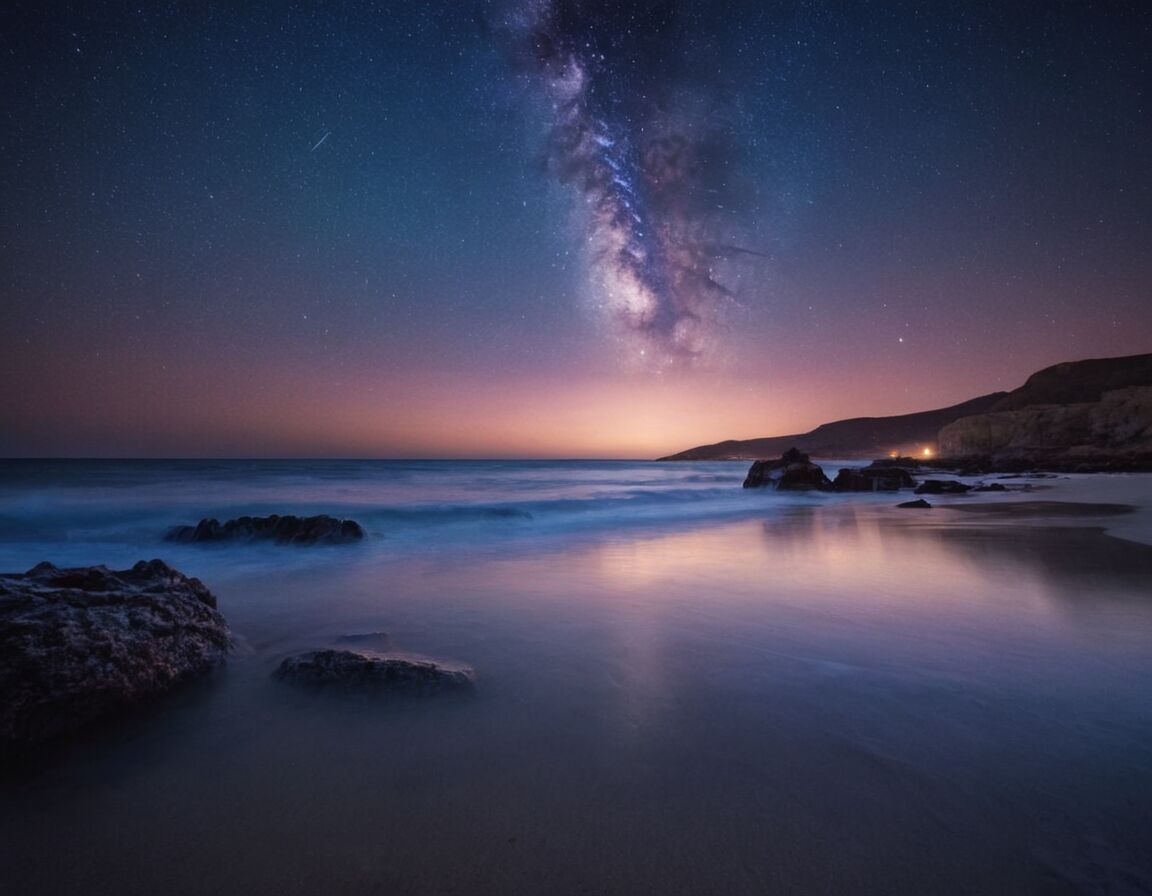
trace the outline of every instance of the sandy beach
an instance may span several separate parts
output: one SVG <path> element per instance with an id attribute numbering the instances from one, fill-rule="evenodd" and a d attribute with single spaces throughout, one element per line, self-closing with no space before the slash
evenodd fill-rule
<path id="1" fill-rule="evenodd" d="M 505 519 L 501 536 L 422 538 L 423 548 L 388 546 L 398 532 L 355 554 L 296 552 L 283 562 L 257 548 L 176 552 L 176 563 L 208 581 L 237 637 L 237 649 L 224 671 L 142 712 L 44 749 L 5 770 L 1 816 L 0 874 L 14 893 L 43 894 L 90 890 L 126 893 L 747 893 L 1135 893 L 1152 886 L 1146 843 L 1152 835 L 1152 715 L 1145 688 L 1152 669 L 1152 549 L 1147 540 L 1152 476 L 1044 479 L 1046 489 L 940 501 L 929 511 L 896 510 L 892 495 L 788 499 L 731 492 L 746 503 L 737 518 L 669 521 L 534 534 L 547 520 Z M 270 678 L 281 657 L 353 633 L 378 631 L 399 651 L 468 664 L 478 672 L 474 697 L 420 701 L 297 692 Z M 738 465 L 685 465 L 667 476 L 716 475 L 724 496 Z M 47 550 L 6 540 L 5 552 Z"/>

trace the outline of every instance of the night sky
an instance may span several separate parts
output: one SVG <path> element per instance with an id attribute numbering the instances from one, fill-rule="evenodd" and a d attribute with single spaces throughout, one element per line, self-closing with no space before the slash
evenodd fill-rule
<path id="1" fill-rule="evenodd" d="M 1152 118 L 1148 96 L 1152 16 L 1146 3 L 767 2 L 514 0 L 434 2 L 154 2 L 5 3 L 0 24 L 0 456 L 657 456 L 705 442 L 796 432 L 839 417 L 917 412 L 1019 385 L 1030 372 L 1059 361 L 1152 351 Z"/>

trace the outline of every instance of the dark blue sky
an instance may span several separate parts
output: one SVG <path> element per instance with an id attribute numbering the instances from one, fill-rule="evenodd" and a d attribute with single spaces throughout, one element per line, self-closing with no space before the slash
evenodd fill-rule
<path id="1" fill-rule="evenodd" d="M 1152 151 L 1147 91 L 1152 25 L 1143 4 L 743 3 L 540 2 L 9 4 L 0 15 L 0 154 L 0 454 L 660 454 L 702 441 L 796 431 L 834 417 L 914 411 L 1017 385 L 1033 369 L 1063 360 L 1152 350 Z"/>

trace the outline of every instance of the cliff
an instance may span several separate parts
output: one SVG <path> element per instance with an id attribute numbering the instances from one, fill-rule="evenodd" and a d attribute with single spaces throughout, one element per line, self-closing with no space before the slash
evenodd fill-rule
<path id="1" fill-rule="evenodd" d="M 934 446 L 939 429 L 960 418 L 989 411 L 1008 394 L 997 392 L 944 408 L 892 417 L 863 417 L 847 419 L 821 425 L 808 433 L 746 440 L 732 440 L 696 447 L 659 460 L 747 460 L 779 455 L 793 447 L 812 456 L 847 459 L 884 457 L 893 451 L 903 454 L 918 452 L 923 446 Z"/>
<path id="2" fill-rule="evenodd" d="M 803 434 L 745 440 L 731 440 L 690 449 L 660 460 L 691 460 L 754 459 L 775 456 L 792 447 L 814 456 L 844 458 L 879 457 L 895 451 L 904 454 L 918 453 L 922 447 L 936 447 L 940 456 L 956 459 L 976 458 L 1067 467 L 1083 463 L 1104 467 L 1152 469 L 1152 353 L 1063 363 L 1036 372 L 1018 389 L 986 395 L 951 407 L 892 417 L 854 418 L 826 424 Z"/>
<path id="3" fill-rule="evenodd" d="M 983 459 L 990 468 L 1041 466 L 1058 469 L 1085 467 L 1100 469 L 1152 469 L 1152 353 L 1065 363 L 1046 368 L 1030 376 L 1023 386 L 1004 397 L 987 412 L 962 418 L 941 428 L 938 439 L 940 455 L 955 460 Z"/>
<path id="4" fill-rule="evenodd" d="M 1080 461 L 1097 466 L 1115 465 L 1132 468 L 1147 466 L 1152 457 L 1152 386 L 1137 386 L 1104 392 L 1098 400 L 1059 404 L 1040 404 L 965 417 L 944 427 L 939 434 L 940 455 L 952 458 L 984 456 L 1001 465 L 1010 460 L 1026 459 L 1038 465 L 1067 467 Z"/>
<path id="5" fill-rule="evenodd" d="M 1152 353 L 1147 354 L 1061 363 L 1044 369 L 1030 376 L 1023 386 L 1009 393 L 994 406 L 993 411 L 1009 411 L 1037 405 L 1069 404 L 1100 401 L 1106 392 L 1137 386 L 1152 386 Z"/>

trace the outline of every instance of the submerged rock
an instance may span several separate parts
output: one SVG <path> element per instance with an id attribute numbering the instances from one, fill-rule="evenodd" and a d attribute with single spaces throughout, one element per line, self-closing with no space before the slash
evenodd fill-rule
<path id="1" fill-rule="evenodd" d="M 759 488 L 772 487 L 778 490 L 831 490 L 832 484 L 819 465 L 812 464 L 808 455 L 792 447 L 778 459 L 754 461 L 743 484 L 743 488 Z"/>
<path id="2" fill-rule="evenodd" d="M 342 520 L 326 515 L 307 517 L 271 515 L 266 517 L 245 516 L 222 523 L 212 518 L 204 518 L 195 526 L 176 526 L 166 534 L 165 540 L 184 542 L 206 542 L 272 540 L 277 543 L 308 544 L 327 543 L 347 543 L 363 539 L 364 532 L 360 524 L 353 520 Z"/>
<path id="3" fill-rule="evenodd" d="M 914 509 L 927 508 L 931 508 L 933 505 L 923 499 L 918 499 L 900 503 L 895 506 L 898 508 Z"/>
<path id="4" fill-rule="evenodd" d="M 230 646 L 230 635 L 223 617 L 216 611 L 216 599 L 198 579 L 187 577 L 157 559 L 117 572 L 102 566 L 62 569 L 44 562 L 23 574 L 0 574 L 0 746 L 27 746 L 70 731 L 110 711 L 157 696 L 180 683 L 206 673 L 223 660 Z"/>
<path id="5" fill-rule="evenodd" d="M 329 649 L 309 652 L 286 658 L 274 673 L 277 678 L 296 683 L 315 686 L 336 686 L 359 689 L 379 689 L 423 696 L 442 692 L 471 690 L 474 686 L 474 673 L 469 669 L 451 668 L 429 661 L 380 656 L 346 650 Z"/>

